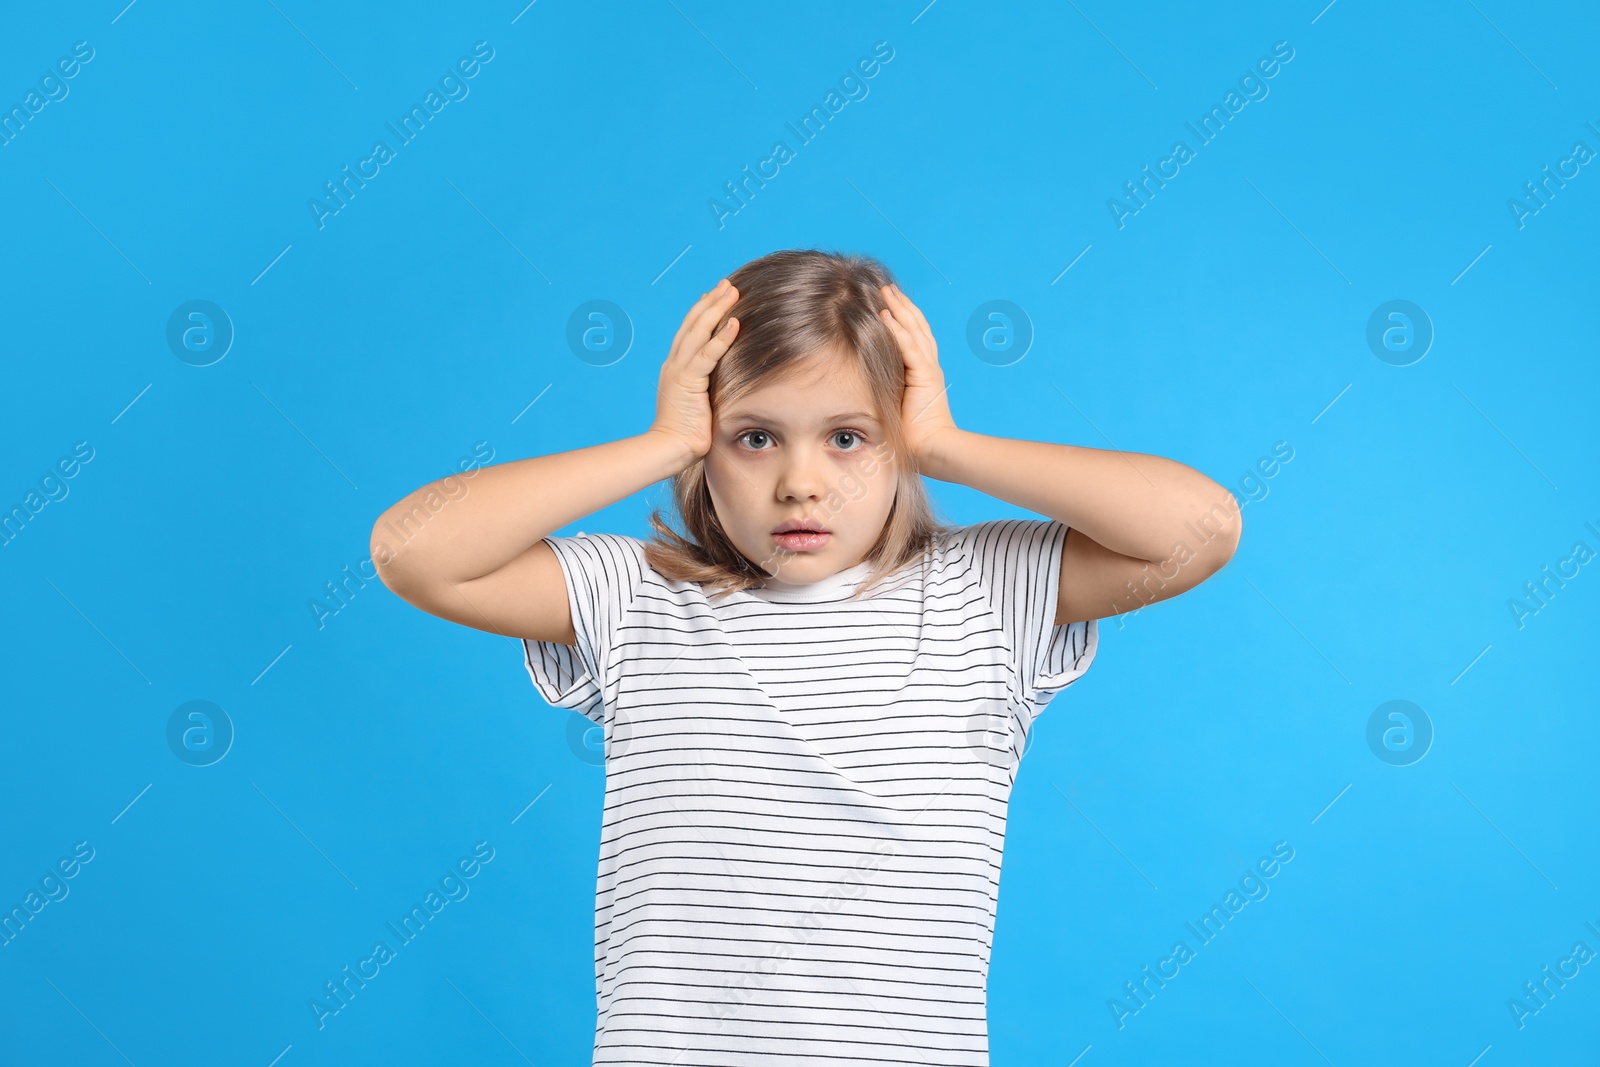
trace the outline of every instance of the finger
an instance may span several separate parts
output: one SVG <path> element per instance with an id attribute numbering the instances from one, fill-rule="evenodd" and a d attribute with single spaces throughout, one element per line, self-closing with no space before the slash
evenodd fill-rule
<path id="1" fill-rule="evenodd" d="M 919 308 L 896 285 L 894 292 L 916 323 L 931 336 L 931 327 Z"/>
<path id="2" fill-rule="evenodd" d="M 692 352 L 705 343 L 705 338 L 709 337 L 717 323 L 737 299 L 739 292 L 729 283 L 720 294 L 708 293 L 689 312 L 675 337 L 669 356 L 679 350 L 680 346 Z"/>
<path id="3" fill-rule="evenodd" d="M 713 289 L 701 294 L 688 311 L 673 338 L 672 349 L 676 349 L 707 309 L 723 297 L 731 286 L 726 283 L 726 279 L 721 279 Z"/>
<path id="4" fill-rule="evenodd" d="M 887 306 L 886 310 L 890 317 L 886 320 L 897 326 L 904 328 L 911 326 L 913 321 L 909 313 L 905 308 L 903 297 L 895 293 L 890 287 L 886 286 L 882 289 Z"/>
<path id="5" fill-rule="evenodd" d="M 918 368 L 937 367 L 937 344 L 925 319 L 904 294 L 896 291 L 898 320 L 905 332 L 904 346 L 910 350 L 906 356 L 907 364 L 917 364 Z"/>
<path id="6" fill-rule="evenodd" d="M 903 358 L 908 358 L 916 351 L 917 347 L 912 336 L 896 318 L 891 310 L 886 309 L 880 312 L 880 317 L 888 326 L 901 350 Z"/>
<path id="7" fill-rule="evenodd" d="M 705 370 L 716 363 L 727 352 L 738 332 L 739 324 L 737 318 L 730 317 L 699 349 L 697 354 L 700 358 L 697 362 L 703 363 Z M 704 369 L 697 366 L 697 370 Z"/>
<path id="8" fill-rule="evenodd" d="M 880 286 L 880 294 L 886 305 L 891 312 L 898 306 L 898 298 L 892 287 L 888 285 Z"/>
<path id="9" fill-rule="evenodd" d="M 669 347 L 669 358 L 678 351 L 684 337 L 689 331 L 703 309 L 713 297 L 716 289 L 701 294 L 699 298 L 691 307 L 685 315 L 676 332 Z"/>
<path id="10" fill-rule="evenodd" d="M 703 348 L 709 339 L 720 335 L 732 319 L 731 310 L 737 299 L 737 294 L 733 292 L 727 292 L 711 303 L 702 313 L 702 320 L 696 324 L 686 341 L 687 348 L 691 353 Z"/>
<path id="11" fill-rule="evenodd" d="M 909 335 L 916 339 L 915 344 L 921 354 L 926 355 L 933 343 L 933 338 L 931 328 L 920 311 L 898 287 L 890 287 L 896 318 L 903 323 Z"/>
<path id="12" fill-rule="evenodd" d="M 907 368 L 921 373 L 938 366 L 932 345 L 931 338 L 926 338 L 920 331 L 902 326 L 897 323 L 893 326 L 902 351 L 903 361 Z"/>
<path id="13" fill-rule="evenodd" d="M 903 342 L 920 348 L 913 339 L 920 328 L 906 298 L 891 286 L 885 286 L 886 298 L 894 323 L 905 331 L 907 340 Z"/>

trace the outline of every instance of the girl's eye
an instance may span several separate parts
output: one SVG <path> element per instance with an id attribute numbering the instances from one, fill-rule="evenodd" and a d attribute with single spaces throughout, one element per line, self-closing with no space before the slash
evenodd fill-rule
<path id="1" fill-rule="evenodd" d="M 756 430 L 751 430 L 738 435 L 736 441 L 745 442 L 750 438 L 768 438 L 768 435 L 764 431 Z M 758 446 L 753 446 L 748 444 L 745 445 L 753 450 L 765 450 Z"/>
<path id="2" fill-rule="evenodd" d="M 770 442 L 770 435 L 760 430 L 749 430 L 735 436 L 735 441 L 741 443 L 750 451 L 760 451 L 767 450 L 762 441 Z M 848 452 L 860 450 L 862 437 L 855 431 L 847 430 L 834 433 L 832 437 L 835 447 Z M 843 445 L 838 442 L 840 438 L 847 439 Z"/>

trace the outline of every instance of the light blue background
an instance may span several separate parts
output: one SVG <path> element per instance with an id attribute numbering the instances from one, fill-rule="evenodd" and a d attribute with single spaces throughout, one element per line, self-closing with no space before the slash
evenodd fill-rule
<path id="1" fill-rule="evenodd" d="M 95 856 L 0 954 L 0 1060 L 94 1064 L 588 1063 L 594 1024 L 592 909 L 603 773 L 567 745 L 568 716 L 539 701 L 514 642 L 424 615 L 371 581 L 319 628 L 310 602 L 364 559 L 376 515 L 486 442 L 496 462 L 587 446 L 647 427 L 661 359 L 689 303 L 737 265 L 780 247 L 825 247 L 880 256 L 934 325 L 957 421 L 972 431 L 1172 456 L 1248 500 L 1239 554 L 1197 591 L 1102 625 L 1096 666 L 1043 714 L 1015 790 L 988 1001 L 994 1064 L 1539 1064 L 1577 1061 L 1600 1043 L 1600 963 L 1589 964 L 1519 1030 L 1507 1002 L 1581 940 L 1600 951 L 1594 660 L 1600 569 L 1588 564 L 1520 627 L 1508 603 L 1581 542 L 1600 550 L 1594 360 L 1600 165 L 1590 163 L 1520 228 L 1506 203 L 1581 140 L 1600 151 L 1595 10 L 1581 3 L 1120 5 L 938 2 L 772 6 L 692 0 L 403 5 L 113 2 L 8 11 L 0 46 L 0 98 L 9 110 L 81 39 L 95 56 L 0 152 L 6 235 L 2 505 L 9 512 L 82 440 L 95 455 L 0 551 L 6 618 L 0 900 L 9 910 L 80 840 Z M 481 840 L 496 851 L 457 900 L 320 1030 L 308 1003 Z M 1296 850 L 1269 888 L 1119 1030 L 1108 1004 L 1280 840 Z M 481 40 L 495 58 L 324 227 L 306 205 Z M 196 298 L 225 308 L 237 337 L 219 363 L 192 367 L 166 345 L 168 316 Z M 1391 698 L 1423 707 L 1437 736 L 1419 763 L 1392 767 L 1367 747 L 1367 719 Z M 1421 361 L 1394 367 L 1366 345 L 1368 316 L 1394 298 L 1421 305 L 1437 334 Z M 216 702 L 237 733 L 223 760 L 194 768 L 168 748 L 166 722 L 188 700 Z M 567 347 L 568 316 L 596 298 L 619 304 L 637 334 L 625 359 L 596 367 Z M 972 310 L 1000 298 L 1024 308 L 1036 336 L 1025 359 L 996 367 L 965 344 Z M 1186 130 L 1282 40 L 1295 54 L 1208 146 Z M 895 54 L 809 145 L 786 130 L 881 41 Z M 1181 137 L 1196 157 L 1120 229 L 1106 203 Z M 707 202 L 782 137 L 797 155 L 720 229 Z M 643 535 L 664 484 L 572 527 Z M 1027 513 L 961 487 L 931 483 L 954 522 Z M 1245 481 L 1278 441 L 1294 450 L 1269 480 Z"/>

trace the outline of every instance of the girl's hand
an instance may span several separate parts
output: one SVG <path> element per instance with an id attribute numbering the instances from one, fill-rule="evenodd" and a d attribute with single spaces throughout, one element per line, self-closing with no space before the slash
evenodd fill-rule
<path id="1" fill-rule="evenodd" d="M 904 363 L 906 382 L 902 403 L 902 419 L 907 443 L 919 465 L 925 462 L 934 439 L 957 429 L 948 404 L 944 376 L 938 362 L 936 342 L 924 316 L 896 285 L 880 287 L 888 308 L 878 312 L 898 341 Z"/>
<path id="2" fill-rule="evenodd" d="M 649 429 L 687 446 L 696 460 L 709 452 L 712 442 L 712 417 L 708 394 L 709 375 L 730 346 L 738 331 L 738 320 L 729 317 L 720 330 L 713 331 L 717 323 L 731 308 L 738 296 L 736 289 L 724 279 L 712 291 L 703 294 L 690 310 L 677 331 L 659 377 L 656 417 Z"/>

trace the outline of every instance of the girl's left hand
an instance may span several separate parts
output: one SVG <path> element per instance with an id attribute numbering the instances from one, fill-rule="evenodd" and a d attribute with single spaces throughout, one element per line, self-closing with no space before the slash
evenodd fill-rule
<path id="1" fill-rule="evenodd" d="M 888 308 L 878 312 L 899 343 L 905 370 L 906 381 L 902 403 L 902 420 L 907 444 L 919 464 L 924 462 L 935 439 L 957 429 L 948 404 L 946 383 L 937 356 L 937 345 L 927 321 L 920 311 L 896 285 L 880 287 Z"/>

